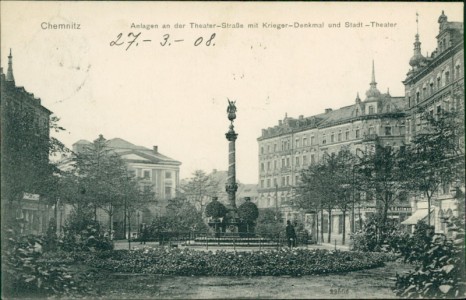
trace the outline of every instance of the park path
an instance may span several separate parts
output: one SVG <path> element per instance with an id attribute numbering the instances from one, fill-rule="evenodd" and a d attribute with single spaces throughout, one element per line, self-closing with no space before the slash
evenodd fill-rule
<path id="1" fill-rule="evenodd" d="M 270 299 L 327 299 L 331 298 L 348 299 L 357 299 L 396 298 L 391 289 L 394 285 L 396 273 L 408 270 L 410 266 L 395 262 L 390 262 L 383 267 L 340 274 L 306 276 L 300 277 L 283 276 L 233 277 L 218 277 L 196 276 L 189 277 L 177 276 L 136 275 L 113 274 L 95 283 L 104 294 L 104 299 L 220 299 L 259 299 L 263 298 Z"/>

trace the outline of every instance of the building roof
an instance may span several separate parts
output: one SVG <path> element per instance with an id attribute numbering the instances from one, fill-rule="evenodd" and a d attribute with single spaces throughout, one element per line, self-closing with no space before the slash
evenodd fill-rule
<path id="1" fill-rule="evenodd" d="M 114 138 L 107 141 L 107 147 L 111 149 L 116 153 L 121 156 L 122 159 L 128 162 L 141 163 L 150 163 L 181 166 L 181 162 L 173 159 L 163 154 L 158 151 L 158 146 L 154 146 L 152 150 L 146 147 L 133 144 L 123 139 L 119 138 Z M 87 145 L 92 143 L 86 140 L 82 139 L 73 144 L 73 147 L 80 145 Z"/>

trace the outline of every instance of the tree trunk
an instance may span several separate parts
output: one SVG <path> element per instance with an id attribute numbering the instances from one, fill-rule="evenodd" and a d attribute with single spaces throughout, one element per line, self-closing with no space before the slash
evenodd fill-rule
<path id="1" fill-rule="evenodd" d="M 324 240 L 324 233 L 323 228 L 324 222 L 323 213 L 323 209 L 321 209 L 321 241 L 323 244 Z"/>
<path id="2" fill-rule="evenodd" d="M 345 240 L 346 230 L 346 210 L 347 209 L 343 210 L 342 214 L 343 218 L 342 231 L 342 244 L 345 245 L 345 242 L 346 238 Z"/>
<path id="3" fill-rule="evenodd" d="M 112 230 L 113 224 L 112 220 L 113 212 L 113 208 L 111 204 L 109 207 L 108 215 L 109 217 L 109 235 L 110 239 L 114 239 L 112 237 Z"/>
<path id="4" fill-rule="evenodd" d="M 331 236 L 332 226 L 331 217 L 332 217 L 331 213 L 331 209 L 329 209 L 328 212 L 329 212 L 328 219 L 328 243 L 331 243 Z"/>

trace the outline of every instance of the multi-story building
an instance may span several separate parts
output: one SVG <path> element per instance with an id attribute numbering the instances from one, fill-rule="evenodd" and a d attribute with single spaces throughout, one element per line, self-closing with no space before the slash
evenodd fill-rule
<path id="1" fill-rule="evenodd" d="M 158 151 L 158 146 L 155 146 L 151 149 L 133 144 L 120 138 L 115 138 L 107 141 L 106 146 L 121 157 L 126 164 L 130 173 L 137 177 L 141 178 L 141 185 L 145 188 L 153 192 L 155 196 L 154 202 L 135 214 L 136 219 L 132 221 L 134 231 L 138 230 L 136 224 L 150 223 L 154 217 L 165 212 L 166 207 L 170 199 L 175 197 L 179 184 L 179 171 L 181 162 L 173 159 L 162 154 Z M 113 226 L 116 237 L 120 236 L 123 231 L 123 216 L 121 212 L 114 215 Z M 85 140 L 81 140 L 73 144 L 73 150 L 76 154 L 82 152 L 91 142 Z M 99 220 L 105 225 L 108 221 L 108 216 L 101 211 L 99 215 Z"/>
<path id="2" fill-rule="evenodd" d="M 411 67 L 404 82 L 405 88 L 405 100 L 407 104 L 406 113 L 406 143 L 411 142 L 412 138 L 425 127 L 421 118 L 421 113 L 430 113 L 433 117 L 445 111 L 456 110 L 464 113 L 464 37 L 463 22 L 449 22 L 447 16 L 442 12 L 438 19 L 439 27 L 439 32 L 437 36 L 437 47 L 428 57 L 424 57 L 421 52 L 421 45 L 419 33 L 415 34 L 414 53 L 409 62 Z M 435 196 L 432 209 L 431 221 L 438 232 L 445 232 L 445 223 L 441 222 L 443 217 L 454 215 L 457 210 L 457 201 L 455 197 L 457 185 L 453 184 L 444 184 Z M 412 217 L 403 223 L 411 226 L 416 224 L 418 220 L 427 218 L 428 213 L 426 199 L 421 195 L 412 199 L 415 212 Z"/>
<path id="3" fill-rule="evenodd" d="M 336 154 L 342 147 L 347 147 L 355 154 L 361 151 L 369 151 L 375 147 L 375 143 L 396 148 L 403 145 L 405 133 L 405 104 L 404 97 L 392 97 L 389 92 L 383 93 L 378 91 L 373 64 L 371 85 L 366 94 L 366 98 L 362 101 L 358 94 L 353 104 L 336 110 L 326 109 L 324 113 L 305 118 L 301 116 L 297 119 L 285 116 L 284 120 L 280 120 L 277 126 L 262 130 L 262 135 L 258 138 L 259 146 L 259 207 L 279 207 L 283 214 L 285 220 L 298 218 L 302 215 L 289 204 L 289 200 L 293 197 L 293 188 L 298 184 L 301 170 L 319 161 L 326 155 Z M 389 210 L 389 215 L 395 215 L 403 219 L 410 215 L 409 203 L 403 203 Z M 340 212 L 336 211 L 331 226 L 335 234 L 341 233 L 342 223 L 347 222 L 349 228 L 349 215 L 344 221 Z M 375 212 L 375 203 L 363 207 L 363 213 Z M 324 231 L 329 227 L 324 224 Z M 310 222 L 306 219 L 301 221 Z M 324 213 L 324 220 L 327 219 Z"/>
<path id="4" fill-rule="evenodd" d="M 48 200 L 46 182 L 52 175 L 49 165 L 49 122 L 51 111 L 41 105 L 41 99 L 37 98 L 22 87 L 16 85 L 13 73 L 13 58 L 10 50 L 7 73 L 3 74 L 3 68 L 0 72 L 1 98 L 1 127 L 2 141 L 1 145 L 2 185 L 2 220 L 13 214 L 22 225 L 22 232 L 35 234 L 45 232 L 50 218 L 53 217 L 52 201 Z"/>

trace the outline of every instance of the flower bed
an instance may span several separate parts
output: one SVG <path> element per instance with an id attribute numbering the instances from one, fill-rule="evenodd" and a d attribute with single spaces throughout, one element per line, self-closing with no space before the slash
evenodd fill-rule
<path id="1" fill-rule="evenodd" d="M 159 248 L 130 251 L 110 251 L 92 255 L 86 255 L 85 262 L 94 267 L 120 273 L 138 273 L 168 275 L 195 276 L 271 276 L 290 275 L 295 276 L 347 272 L 383 266 L 385 261 L 392 259 L 382 253 L 365 253 L 319 250 L 305 250 L 307 249 L 248 252 L 230 252 L 222 251 L 210 252 L 197 251 L 189 249 L 167 249 Z"/>

